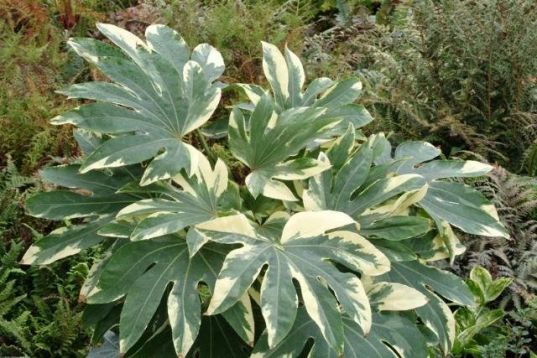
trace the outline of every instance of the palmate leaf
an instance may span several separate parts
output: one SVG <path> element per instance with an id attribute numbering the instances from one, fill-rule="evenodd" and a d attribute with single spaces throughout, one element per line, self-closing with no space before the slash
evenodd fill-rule
<path id="1" fill-rule="evenodd" d="M 198 150 L 182 141 L 183 137 L 201 126 L 208 120 L 216 108 L 221 96 L 220 84 L 213 83 L 224 71 L 222 56 L 213 48 L 206 44 L 198 45 L 191 54 L 184 40 L 174 30 L 162 25 L 150 25 L 146 31 L 146 43 L 128 31 L 109 24 L 98 24 L 99 30 L 114 43 L 116 47 L 91 39 L 71 39 L 68 44 L 81 56 L 101 70 L 114 83 L 96 82 L 76 84 L 61 92 L 72 98 L 90 99 L 97 101 L 66 113 L 53 119 L 54 124 L 71 123 L 80 128 L 112 136 L 85 158 L 81 171 L 86 172 L 94 169 L 124 166 L 152 159 L 140 181 L 143 186 L 161 179 L 167 179 L 177 174 L 184 168 L 190 173 L 197 165 Z"/>
<path id="2" fill-rule="evenodd" d="M 216 316 L 203 316 L 198 336 L 187 355 L 178 357 L 197 358 L 218 358 L 222 357 L 231 358 L 248 358 L 251 348 L 243 342 L 239 336 L 235 334 L 227 322 L 220 314 Z M 129 351 L 126 356 L 135 358 L 158 357 L 175 357 L 177 353 L 171 343 L 172 332 L 170 326 L 165 326 L 148 339 L 140 348 Z M 116 349 L 110 357 L 118 357 L 120 354 L 118 341 Z"/>
<path id="3" fill-rule="evenodd" d="M 74 218 L 99 217 L 96 219 L 85 223 L 57 229 L 31 246 L 23 257 L 21 264 L 48 264 L 62 258 L 76 254 L 103 241 L 105 237 L 98 235 L 98 231 L 113 221 L 115 213 L 124 207 L 147 196 L 116 193 L 122 187 L 132 181 L 134 177 L 142 171 L 136 167 L 128 167 L 116 169 L 106 172 L 95 171 L 90 173 L 81 174 L 78 170 L 80 166 L 75 164 L 46 168 L 40 172 L 42 177 L 46 182 L 70 189 L 77 189 L 77 191 L 65 190 L 60 190 L 38 193 L 27 200 L 26 209 L 32 216 L 55 220 Z"/>
<path id="4" fill-rule="evenodd" d="M 203 316 L 201 322 L 199 333 L 188 354 L 184 355 L 179 355 L 179 357 L 195 358 L 218 358 L 222 357 L 231 358 L 248 358 L 251 347 L 237 335 L 229 325 L 229 321 L 221 315 L 214 316 Z M 172 329 L 168 324 L 164 324 L 152 335 L 146 340 L 143 339 L 127 352 L 126 356 L 135 358 L 158 357 L 176 357 L 177 354 L 173 345 L 172 334 Z M 120 354 L 118 337 L 118 342 L 114 357 L 118 357 Z"/>
<path id="5" fill-rule="evenodd" d="M 357 323 L 343 315 L 344 333 L 345 334 L 343 357 L 426 357 L 426 339 L 419 330 L 412 313 L 404 315 L 396 313 L 391 313 L 387 311 L 404 311 L 416 309 L 427 304 L 427 297 L 415 289 L 399 283 L 383 282 L 372 284 L 367 277 L 362 276 L 365 283 L 368 297 L 374 311 L 372 318 L 372 329 L 366 335 Z M 322 336 L 320 331 L 302 307 L 298 311 L 296 321 L 287 337 L 274 347 L 268 348 L 267 332 L 264 332 L 254 349 L 252 357 L 264 357 L 299 356 L 307 352 L 309 357 L 337 357 L 341 356 L 329 346 Z M 313 338 L 313 346 L 305 352 L 306 343 Z"/>
<path id="6" fill-rule="evenodd" d="M 175 349 L 178 355 L 186 355 L 197 337 L 201 321 L 201 303 L 198 292 L 199 283 L 203 283 L 212 288 L 227 252 L 220 247 L 208 244 L 190 259 L 186 241 L 176 235 L 157 239 L 125 244 L 115 252 L 106 264 L 100 275 L 96 288 L 87 299 L 89 304 L 101 304 L 115 301 L 125 296 L 125 300 L 120 319 L 120 350 L 125 353 L 137 342 L 147 327 L 157 309 L 163 295 L 167 293 L 167 308 Z M 171 283 L 171 291 L 166 291 Z"/>
<path id="7" fill-rule="evenodd" d="M 379 275 L 389 270 L 389 262 L 381 252 L 359 235 L 349 231 L 336 231 L 324 235 L 325 231 L 348 225 L 354 225 L 354 221 L 346 214 L 328 211 L 298 213 L 289 218 L 283 213 L 273 215 L 265 224 L 255 230 L 243 215 L 221 218 L 199 225 L 199 229 L 215 242 L 229 244 L 237 243 L 243 246 L 230 252 L 219 275 L 207 314 L 215 314 L 226 311 L 244 294 L 260 274 L 264 267 L 268 267 L 262 278 L 260 304 L 267 328 L 269 345 L 273 347 L 285 337 L 293 325 L 298 305 L 298 299 L 293 279 L 298 282 L 306 310 L 319 328 L 329 345 L 341 353 L 343 346 L 343 327 L 338 302 L 347 315 L 367 333 L 371 325 L 371 309 L 360 280 L 354 274 L 340 272 L 330 261 L 335 262 L 367 275 Z"/>
<path id="8" fill-rule="evenodd" d="M 109 214 L 116 212 L 125 206 L 144 197 L 139 195 L 123 194 L 115 194 L 121 187 L 132 181 L 140 172 L 139 168 L 131 167 L 107 172 L 79 173 L 80 165 L 71 165 L 46 168 L 40 173 L 46 182 L 70 189 L 77 189 L 76 191 L 70 190 L 60 190 L 38 193 L 27 200 L 26 207 L 29 214 L 36 217 L 57 220 L 67 219 Z"/>
<path id="9" fill-rule="evenodd" d="M 310 179 L 308 189 L 303 193 L 304 207 L 309 210 L 318 210 L 327 209 L 344 211 L 358 220 L 365 235 L 369 238 L 379 238 L 392 241 L 398 241 L 421 235 L 428 231 L 430 224 L 426 223 L 426 219 L 416 216 L 405 218 L 407 207 L 417 204 L 422 207 L 436 223 L 439 240 L 444 242 L 437 246 L 438 255 L 430 256 L 435 259 L 449 257 L 452 259 L 463 250 L 449 223 L 471 233 L 491 235 L 503 235 L 505 231 L 496 214 L 494 208 L 479 192 L 465 185 L 441 180 L 446 177 L 467 177 L 483 175 L 489 170 L 490 166 L 470 161 L 430 161 L 440 154 L 438 149 L 425 142 L 405 142 L 396 149 L 394 158 L 391 154 L 391 144 L 381 135 L 374 135 L 353 154 L 354 132 L 351 127 L 330 149 L 327 154 L 333 166 L 332 171 L 326 171 Z M 402 245 L 375 240 L 374 244 L 382 248 L 385 253 L 389 250 L 401 260 L 405 254 L 404 260 L 416 259 L 403 253 L 412 251 Z M 387 200 L 391 200 L 379 207 L 373 207 Z M 393 196 L 403 194 L 394 202 Z M 375 186 L 383 190 L 374 191 Z M 440 254 L 441 249 L 447 254 Z M 412 181 L 404 179 L 413 177 Z M 389 230 L 395 234 L 390 235 Z"/>
<path id="10" fill-rule="evenodd" d="M 445 221 L 468 233 L 483 236 L 508 236 L 506 229 L 500 222 L 494 207 L 483 195 L 468 185 L 440 180 L 447 178 L 476 177 L 485 175 L 493 168 L 489 165 L 474 161 L 446 160 L 433 160 L 441 154 L 439 150 L 426 142 L 413 141 L 403 143 L 396 148 L 393 160 L 400 162 L 397 172 L 403 174 L 413 173 L 423 176 L 427 181 L 429 187 L 426 196 L 420 201 L 419 205 L 436 221 L 439 226 Z"/>
<path id="11" fill-rule="evenodd" d="M 303 194 L 303 199 L 306 210 L 335 210 L 343 212 L 358 220 L 365 212 L 399 195 L 418 191 L 425 188 L 426 182 L 422 176 L 414 174 L 406 174 L 391 176 L 380 176 L 372 170 L 373 160 L 373 149 L 367 144 L 362 145 L 359 150 L 351 154 L 354 134 L 352 125 L 345 135 L 332 151 L 328 152 L 328 158 L 335 163 L 333 168 L 310 178 L 308 188 Z M 402 221 L 399 224 L 410 224 Z M 349 136 L 352 140 L 345 140 Z M 377 219 L 384 218 L 380 215 Z"/>
<path id="12" fill-rule="evenodd" d="M 117 215 L 118 220 L 136 220 L 136 225 L 130 236 L 131 240 L 141 240 L 148 239 L 178 232 L 190 226 L 209 220 L 218 216 L 219 206 L 219 198 L 228 187 L 228 169 L 222 161 L 218 160 L 213 171 L 206 157 L 200 155 L 197 169 L 194 175 L 190 177 L 181 175 L 175 177 L 174 181 L 182 186 L 183 191 L 170 186 L 166 196 L 138 201 L 122 209 Z"/>
<path id="13" fill-rule="evenodd" d="M 321 108 L 296 107 L 277 114 L 274 110 L 271 98 L 263 95 L 247 121 L 240 110 L 236 108 L 231 112 L 229 130 L 229 143 L 232 154 L 249 167 L 252 171 L 246 178 L 246 184 L 251 194 L 256 197 L 260 194 L 272 198 L 289 201 L 297 200 L 289 188 L 279 180 L 297 180 L 307 178 L 329 168 L 329 162 L 304 156 L 293 159 L 289 159 L 315 139 L 319 138 L 325 131 L 340 120 L 323 116 L 327 109 Z"/>
<path id="14" fill-rule="evenodd" d="M 333 348 L 328 345 L 316 324 L 308 315 L 304 308 L 300 308 L 293 326 L 288 336 L 273 348 L 269 348 L 266 331 L 261 337 L 254 349 L 252 358 L 289 357 L 298 357 L 305 350 L 306 342 L 313 338 L 313 345 L 307 352 L 310 358 L 321 358 L 351 357 L 360 358 L 364 357 L 381 358 L 392 358 L 396 357 L 413 358 L 427 357 L 426 339 L 417 327 L 413 320 L 397 313 L 375 313 L 372 318 L 373 322 L 371 330 L 366 336 L 360 327 L 352 320 L 345 316 L 343 317 L 344 333 L 344 350 L 342 355 L 337 353 Z"/>
<path id="15" fill-rule="evenodd" d="M 417 141 L 405 142 L 396 148 L 393 159 L 391 155 L 391 145 L 382 135 L 376 136 L 378 152 L 377 157 L 401 174 L 414 173 L 421 175 L 427 180 L 428 189 L 426 195 L 420 200 L 419 204 L 435 222 L 439 234 L 438 239 L 442 241 L 445 248 L 445 254 L 440 253 L 432 257 L 436 259 L 448 257 L 453 263 L 455 256 L 463 252 L 464 248 L 450 226 L 455 226 L 468 233 L 485 236 L 508 236 L 506 229 L 501 223 L 494 207 L 481 193 L 467 185 L 459 183 L 442 180 L 448 178 L 476 177 L 484 175 L 491 169 L 489 165 L 473 161 L 439 160 L 433 160 L 440 155 L 440 151 L 429 143 Z"/>
<path id="16" fill-rule="evenodd" d="M 286 47 L 283 55 L 275 45 L 263 42 L 263 71 L 271 87 L 275 102 L 275 111 L 279 113 L 292 108 L 306 106 L 327 108 L 323 116 L 340 118 L 342 123 L 327 134 L 344 132 L 350 122 L 357 128 L 364 126 L 374 119 L 362 105 L 352 103 L 361 96 L 362 86 L 358 79 L 352 78 L 341 81 L 333 81 L 327 78 L 318 78 L 312 81 L 304 92 L 305 73 L 299 58 Z M 240 86 L 253 104 L 257 105 L 261 98 L 266 92 L 260 87 L 255 85 L 241 84 Z"/>

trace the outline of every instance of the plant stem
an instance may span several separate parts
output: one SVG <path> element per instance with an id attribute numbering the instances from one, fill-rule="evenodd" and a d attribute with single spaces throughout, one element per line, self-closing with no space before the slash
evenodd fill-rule
<path id="1" fill-rule="evenodd" d="M 208 144 L 203 134 L 198 130 L 195 131 L 199 141 L 200 141 L 202 145 L 204 150 L 209 158 L 209 159 L 213 164 L 216 163 L 217 159 L 216 155 L 215 154 L 211 149 Z"/>

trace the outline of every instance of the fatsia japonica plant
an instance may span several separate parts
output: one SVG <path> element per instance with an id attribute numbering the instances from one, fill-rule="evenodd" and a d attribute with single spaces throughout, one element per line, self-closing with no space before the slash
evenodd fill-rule
<path id="1" fill-rule="evenodd" d="M 111 81 L 76 84 L 62 92 L 71 98 L 91 100 L 51 121 L 56 125 L 70 124 L 76 127 L 75 135 L 83 154 L 71 164 L 45 168 L 40 175 L 56 189 L 35 195 L 26 202 L 29 213 L 37 217 L 62 221 L 67 224 L 31 246 L 21 263 L 45 265 L 99 244 L 104 254 L 93 267 L 80 293 L 86 305 L 86 319 L 94 328 L 94 344 L 100 341 L 105 333 L 115 332 L 119 338 L 118 351 L 127 356 L 274 357 L 308 355 L 314 357 L 426 357 L 430 348 L 449 352 L 455 337 L 455 323 L 450 305 L 473 305 L 473 297 L 462 279 L 429 264 L 436 260 L 453 259 L 464 250 L 453 228 L 482 236 L 507 236 L 494 209 L 481 194 L 452 178 L 482 176 L 491 168 L 478 162 L 439 159 L 441 152 L 427 142 L 406 142 L 393 149 L 382 133 L 365 138 L 358 129 L 373 120 L 363 107 L 354 103 L 362 91 L 357 79 L 334 81 L 324 77 L 306 83 L 303 67 L 294 53 L 263 42 L 263 70 L 271 89 L 249 84 L 227 85 L 218 81 L 225 68 L 219 51 L 204 43 L 191 51 L 180 35 L 164 25 L 148 26 L 144 40 L 114 25 L 98 24 L 98 28 L 112 43 L 83 38 L 71 39 L 68 43 L 77 53 L 103 72 Z M 222 90 L 236 90 L 245 97 L 230 110 L 227 134 L 223 139 L 206 138 L 206 128 L 219 104 Z M 216 140 L 230 152 L 220 160 L 209 144 Z"/>

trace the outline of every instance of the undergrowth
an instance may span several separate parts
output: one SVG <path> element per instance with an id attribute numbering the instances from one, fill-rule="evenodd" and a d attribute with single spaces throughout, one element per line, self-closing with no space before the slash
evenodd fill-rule
<path id="1" fill-rule="evenodd" d="M 35 179 L 21 175 L 12 162 L 8 161 L 7 166 L 0 171 L 0 257 L 0 356 L 62 357 L 83 356 L 88 342 L 88 333 L 81 325 L 81 306 L 77 304 L 80 287 L 87 275 L 91 254 L 77 257 L 66 262 L 48 267 L 33 267 L 21 269 L 18 263 L 23 253 L 30 244 L 42 236 L 39 232 L 49 232 L 52 228 L 49 222 L 28 217 L 24 214 L 23 205 L 25 198 L 40 186 Z"/>
<path id="2" fill-rule="evenodd" d="M 501 221 L 509 231 L 509 238 L 491 238 L 486 241 L 471 235 L 462 235 L 463 243 L 467 248 L 465 253 L 453 268 L 459 276 L 467 277 L 474 266 L 483 266 L 496 278 L 507 278 L 511 280 L 511 284 L 498 299 L 491 303 L 493 307 L 503 309 L 506 313 L 502 320 L 493 325 L 489 335 L 484 337 L 488 343 L 478 347 L 483 357 L 526 356 L 537 349 L 537 333 L 536 329 L 537 315 L 537 186 L 534 178 L 514 175 L 501 167 L 495 167 L 484 180 L 477 180 L 472 183 L 495 204 Z"/>
<path id="3" fill-rule="evenodd" d="M 262 1 L 219 1 L 206 3 L 194 0 L 174 0 L 167 2 L 152 0 L 155 4 L 161 6 L 166 24 L 183 34 L 187 43 L 199 43 L 206 42 L 222 50 L 224 61 L 228 64 L 227 81 L 232 82 L 251 82 L 258 83 L 263 79 L 259 70 L 261 59 L 258 52 L 260 40 L 283 45 L 287 43 L 290 48 L 295 49 L 300 48 L 304 30 L 307 23 L 320 11 L 314 1 L 280 1 L 276 0 Z"/>
<path id="4" fill-rule="evenodd" d="M 509 231 L 510 238 L 495 238 L 488 240 L 482 240 L 473 236 L 468 237 L 465 243 L 468 248 L 465 256 L 466 260 L 461 261 L 461 274 L 467 274 L 473 266 L 478 265 L 485 267 L 496 277 L 507 277 L 513 280 L 508 293 L 503 296 L 502 307 L 513 305 L 520 309 L 536 299 L 537 287 L 537 190 L 533 179 L 517 176 L 500 167 L 496 167 L 490 174 L 488 178 L 475 184 L 495 205 L 501 220 Z"/>
<path id="5" fill-rule="evenodd" d="M 68 104 L 53 93 L 68 81 L 69 70 L 68 66 L 73 66 L 72 58 L 64 49 L 64 37 L 60 29 L 52 24 L 47 10 L 42 6 L 34 4 L 31 8 L 23 6 L 32 2 L 20 2 L 8 1 L 0 4 L 0 12 L 8 20 L 0 23 L 0 94 L 0 151 L 0 166 L 5 165 L 8 153 L 25 174 L 30 174 L 53 156 L 70 155 L 74 150 L 69 130 L 52 128 L 47 122 L 50 117 L 68 108 Z"/>

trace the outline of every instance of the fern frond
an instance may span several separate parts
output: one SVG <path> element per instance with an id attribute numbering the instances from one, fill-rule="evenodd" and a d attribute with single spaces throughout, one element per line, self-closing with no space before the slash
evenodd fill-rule
<path id="1" fill-rule="evenodd" d="M 508 229 L 510 234 L 510 239 L 496 238 L 485 241 L 472 237 L 467 237 L 466 265 L 463 271 L 469 270 L 472 266 L 479 265 L 485 267 L 497 277 L 507 277 L 513 279 L 510 292 L 504 299 L 504 304 L 510 300 L 518 307 L 536 297 L 537 291 L 537 220 L 534 219 L 537 212 L 537 193 L 532 179 L 515 175 L 500 167 L 495 167 L 486 180 L 476 181 L 474 185 L 495 204 L 501 220 Z"/>
<path id="2" fill-rule="evenodd" d="M 524 165 L 525 169 L 530 176 L 537 176 L 537 141 L 533 143 L 526 149 L 526 150 L 524 154 Z"/>

